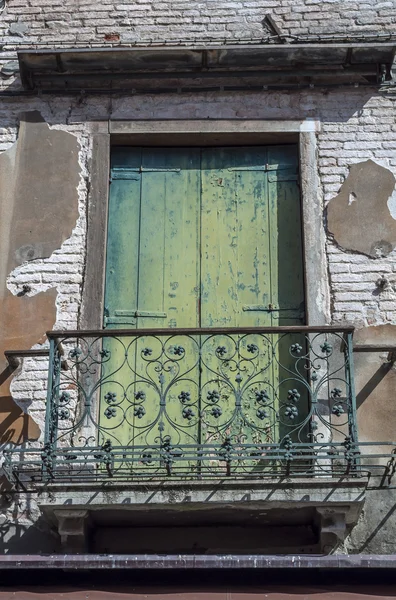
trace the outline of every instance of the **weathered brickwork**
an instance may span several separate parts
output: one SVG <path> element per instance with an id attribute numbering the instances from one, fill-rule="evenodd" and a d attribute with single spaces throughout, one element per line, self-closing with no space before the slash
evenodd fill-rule
<path id="1" fill-rule="evenodd" d="M 85 243 L 86 181 L 89 177 L 88 166 L 90 145 L 86 122 L 91 119 L 124 118 L 230 118 L 315 119 L 321 121 L 321 130 L 318 136 L 318 164 L 325 203 L 329 202 L 338 192 L 352 164 L 371 159 L 388 168 L 396 175 L 396 133 L 394 100 L 366 92 L 351 91 L 328 94 L 316 93 L 286 94 L 213 94 L 148 97 L 143 104 L 139 98 L 113 98 L 110 113 L 108 101 L 99 99 L 87 100 L 81 105 L 73 101 L 66 112 L 65 99 L 58 109 L 56 99 L 15 104 L 9 101 L 8 126 L 2 129 L 1 148 L 6 149 L 16 137 L 18 111 L 37 108 L 53 127 L 60 127 L 78 136 L 81 147 L 80 219 L 71 238 L 49 258 L 26 263 L 13 271 L 8 278 L 8 289 L 16 295 L 22 284 L 29 284 L 32 295 L 55 286 L 58 291 L 56 328 L 75 328 L 78 323 L 78 314 L 81 301 L 81 285 L 84 271 Z M 373 259 L 361 254 L 342 251 L 329 236 L 327 248 L 328 252 L 332 319 L 334 323 L 351 324 L 358 326 L 396 323 L 396 274 L 395 251 L 384 258 Z M 16 398 L 21 402 L 27 399 L 33 400 L 29 410 L 36 415 L 44 410 L 46 379 L 46 366 L 44 360 L 36 373 L 33 361 L 26 361 L 26 366 L 20 376 L 14 379 L 12 388 Z M 381 285 L 378 281 L 384 278 L 387 282 Z"/>
<path id="2" fill-rule="evenodd" d="M 394 32 L 396 20 L 396 5 L 394 0 L 379 2 L 375 0 L 347 0 L 343 2 L 331 0 L 269 0 L 253 1 L 229 0 L 221 2 L 214 0 L 193 1 L 175 0 L 156 2 L 145 0 L 115 2 L 111 0 L 72 0 L 66 4 L 60 0 L 8 0 L 1 19 L 1 36 L 7 36 L 7 43 L 87 44 L 92 42 L 113 43 L 119 38 L 121 42 L 168 41 L 181 39 L 200 40 L 215 38 L 219 40 L 243 37 L 264 37 L 268 32 L 261 26 L 264 15 L 270 13 L 281 30 L 286 36 L 379 33 Z"/>

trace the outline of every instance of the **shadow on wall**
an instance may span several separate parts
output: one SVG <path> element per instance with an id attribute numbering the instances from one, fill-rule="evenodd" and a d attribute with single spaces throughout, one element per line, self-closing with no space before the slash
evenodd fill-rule
<path id="1" fill-rule="evenodd" d="M 70 236 L 78 216 L 78 196 L 79 170 L 78 157 L 79 145 L 76 137 L 64 131 L 51 130 L 38 112 L 22 114 L 18 139 L 10 149 L 0 155 L 0 383 L 0 446 L 9 443 L 22 444 L 26 441 L 37 439 L 41 433 L 37 423 L 16 404 L 10 393 L 12 373 L 4 356 L 4 350 L 30 349 L 33 345 L 44 341 L 45 331 L 52 328 L 56 319 L 56 308 L 55 304 L 57 293 L 55 288 L 39 293 L 40 289 L 31 289 L 31 295 L 12 295 L 6 285 L 7 277 L 12 270 L 25 262 L 48 257 Z"/>
<path id="2" fill-rule="evenodd" d="M 24 493 L 19 496 L 12 491 L 11 485 L 4 476 L 0 478 L 0 554 L 9 553 L 9 554 L 22 553 L 52 553 L 59 550 L 60 544 L 59 536 L 50 528 L 49 524 L 45 521 L 44 517 L 38 514 L 37 508 L 33 508 L 34 504 L 28 494 Z"/>

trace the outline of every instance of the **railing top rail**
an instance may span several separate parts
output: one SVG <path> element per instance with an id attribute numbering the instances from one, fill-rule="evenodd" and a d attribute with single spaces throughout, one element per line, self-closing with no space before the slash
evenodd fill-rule
<path id="1" fill-rule="evenodd" d="M 354 347 L 354 352 L 396 352 L 396 345 L 394 344 L 356 344 Z"/>
<path id="2" fill-rule="evenodd" d="M 49 357 L 49 348 L 44 349 L 38 349 L 16 350 L 8 350 L 4 351 L 4 355 L 10 367 L 13 369 L 17 368 L 20 364 L 20 358 L 26 358 Z"/>
<path id="3" fill-rule="evenodd" d="M 48 338 L 100 337 L 122 336 L 165 335 L 200 335 L 223 334 L 264 334 L 297 333 L 353 333 L 355 328 L 352 326 L 336 326 L 324 325 L 322 326 L 288 326 L 266 327 L 234 327 L 212 328 L 193 328 L 133 329 L 110 329 L 88 330 L 53 330 L 46 333 Z"/>

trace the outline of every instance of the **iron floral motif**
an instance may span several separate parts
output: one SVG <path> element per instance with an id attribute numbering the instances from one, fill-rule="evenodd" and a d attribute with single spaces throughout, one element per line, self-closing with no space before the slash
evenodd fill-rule
<path id="1" fill-rule="evenodd" d="M 321 445 L 321 434 L 314 432 L 320 426 L 320 431 L 336 429 L 335 417 L 347 414 L 345 428 L 354 441 L 350 366 L 344 350 L 344 367 L 338 355 L 334 366 L 331 356 L 342 345 L 346 334 L 336 335 L 328 331 L 315 335 L 312 333 L 300 337 L 305 341 L 289 343 L 288 333 L 145 334 L 128 336 L 109 332 L 109 335 L 99 337 L 96 345 L 82 335 L 74 342 L 75 347 L 69 354 L 75 359 L 67 371 L 60 370 L 60 352 L 56 349 L 52 367 L 48 432 L 55 453 L 59 443 L 63 465 L 67 456 L 73 456 L 73 469 L 89 464 L 89 457 L 99 452 L 98 447 L 107 438 L 113 443 L 111 469 L 128 477 L 128 472 L 139 478 L 141 472 L 148 476 L 180 473 L 186 478 L 196 469 L 203 476 L 225 472 L 220 462 L 227 462 L 227 476 L 232 466 L 234 473 L 260 477 L 262 472 L 277 473 L 284 458 L 301 455 L 300 446 L 308 456 L 315 456 L 316 448 Z M 79 442 L 89 422 L 93 434 L 86 446 Z M 319 400 L 328 397 L 331 414 L 323 413 Z M 295 451 L 287 446 L 293 439 L 297 445 Z M 58 390 L 67 386 L 73 393 Z M 106 477 L 104 468 L 97 477 Z M 342 441 L 331 443 L 339 447 Z M 69 348 L 74 348 L 70 337 Z"/>
<path id="2" fill-rule="evenodd" d="M 227 352 L 227 350 L 225 346 L 218 346 L 216 350 L 216 354 L 221 357 L 223 357 Z"/>
<path id="3" fill-rule="evenodd" d="M 256 400 L 257 402 L 265 405 L 266 404 L 267 404 L 270 399 L 270 398 L 266 390 L 256 390 L 255 392 Z"/>
<path id="4" fill-rule="evenodd" d="M 144 407 L 140 405 L 134 408 L 134 416 L 140 419 L 146 414 L 146 411 Z"/>
<path id="5" fill-rule="evenodd" d="M 289 401 L 297 402 L 300 398 L 300 394 L 296 388 L 289 390 L 288 393 L 287 397 Z"/>
<path id="6" fill-rule="evenodd" d="M 211 415 L 217 419 L 218 418 L 222 415 L 222 409 L 218 406 L 213 406 L 210 412 Z"/>
<path id="7" fill-rule="evenodd" d="M 113 404 L 117 402 L 117 394 L 113 392 L 107 392 L 104 397 L 108 405 L 109 404 Z"/>
<path id="8" fill-rule="evenodd" d="M 290 405 L 291 406 L 287 406 L 285 410 L 285 416 L 289 418 L 290 420 L 294 420 L 298 415 L 298 410 L 296 406 Z"/>
<path id="9" fill-rule="evenodd" d="M 343 404 L 335 404 L 332 409 L 332 413 L 334 414 L 338 417 L 339 417 L 346 412 L 345 411 L 342 405 Z"/>
<path id="10" fill-rule="evenodd" d="M 183 418 L 188 420 L 189 422 L 195 415 L 195 414 L 191 407 L 185 407 L 182 412 L 182 414 Z"/>
<path id="11" fill-rule="evenodd" d="M 183 391 L 182 390 L 178 396 L 178 398 L 181 402 L 183 404 L 189 403 L 191 401 L 191 397 L 190 392 Z"/>
<path id="12" fill-rule="evenodd" d="M 117 411 L 116 407 L 112 406 L 108 406 L 104 412 L 104 414 L 109 420 L 117 415 Z"/>
<path id="13" fill-rule="evenodd" d="M 82 350 L 78 347 L 74 347 L 69 353 L 69 357 L 72 359 L 78 359 L 78 357 L 82 355 Z"/>
<path id="14" fill-rule="evenodd" d="M 258 408 L 256 412 L 257 417 L 261 420 L 263 420 L 269 416 L 268 411 L 264 408 L 260 407 L 262 408 Z"/>
<path id="15" fill-rule="evenodd" d="M 182 356 L 185 352 L 185 348 L 184 350 L 183 346 L 178 345 L 173 347 L 173 354 L 177 356 Z"/>
<path id="16" fill-rule="evenodd" d="M 320 345 L 321 350 L 324 354 L 328 355 L 331 354 L 333 348 L 331 344 L 329 342 L 325 341 L 324 343 Z"/>
<path id="17" fill-rule="evenodd" d="M 299 354 L 301 353 L 303 349 L 301 345 L 299 343 L 295 343 L 290 346 L 290 350 L 292 353 Z"/>
<path id="18" fill-rule="evenodd" d="M 254 354 L 259 351 L 257 350 L 259 349 L 257 345 L 252 343 L 247 345 L 247 351 L 252 354 Z"/>
<path id="19" fill-rule="evenodd" d="M 220 397 L 220 395 L 218 391 L 216 390 L 212 390 L 207 393 L 207 400 L 212 403 L 215 403 L 219 401 Z"/>

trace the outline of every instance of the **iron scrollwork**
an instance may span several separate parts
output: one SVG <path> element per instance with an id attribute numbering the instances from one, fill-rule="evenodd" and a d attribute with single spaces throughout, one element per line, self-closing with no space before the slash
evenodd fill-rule
<path id="1" fill-rule="evenodd" d="M 48 392 L 49 409 L 45 442 L 35 466 L 44 470 L 47 477 L 57 479 L 127 479 L 171 477 L 192 478 L 225 476 L 263 478 L 293 472 L 298 475 L 312 476 L 318 473 L 350 472 L 359 462 L 355 426 L 355 405 L 348 336 L 342 332 L 283 331 L 278 333 L 258 328 L 254 331 L 233 333 L 223 331 L 163 334 L 159 331 L 118 335 L 115 331 L 91 337 L 82 333 L 75 337 L 66 335 L 55 344 L 52 369 L 54 374 Z M 59 345 L 67 349 L 68 371 L 60 372 Z"/>

